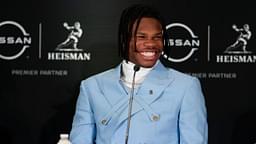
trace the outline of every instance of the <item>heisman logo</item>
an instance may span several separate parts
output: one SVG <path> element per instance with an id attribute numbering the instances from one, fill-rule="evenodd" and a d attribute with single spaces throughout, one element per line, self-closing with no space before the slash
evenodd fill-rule
<path id="1" fill-rule="evenodd" d="M 235 25 L 232 25 L 232 27 L 238 34 L 238 35 L 234 43 L 229 46 L 225 49 L 224 54 L 220 55 L 216 55 L 216 62 L 219 63 L 256 63 L 256 55 L 252 54 L 252 52 L 247 50 L 247 46 L 248 42 L 251 38 L 252 34 L 251 32 L 248 24 L 244 24 L 241 28 L 239 28 Z"/>
<path id="2" fill-rule="evenodd" d="M 83 33 L 80 22 L 75 22 L 72 26 L 68 25 L 68 23 L 64 22 L 63 25 L 69 32 L 69 34 L 66 39 L 66 40 L 61 43 L 56 47 L 54 52 L 49 52 L 48 55 L 48 60 L 66 60 L 85 61 L 89 61 L 91 58 L 91 53 L 87 52 L 86 53 L 83 49 L 79 49 L 78 46 L 79 39 L 80 39 Z"/>
<path id="3" fill-rule="evenodd" d="M 83 31 L 81 28 L 80 22 L 75 22 L 73 26 L 69 26 L 68 23 L 64 22 L 63 25 L 66 29 L 70 32 L 65 41 L 61 43 L 57 46 L 56 50 L 61 51 L 82 51 L 82 49 L 78 49 L 77 47 L 79 40 L 79 38 L 81 38 Z"/>
<path id="4" fill-rule="evenodd" d="M 248 24 L 244 24 L 242 28 L 238 28 L 236 25 L 232 25 L 232 27 L 235 31 L 239 33 L 239 34 L 236 40 L 233 44 L 226 48 L 225 53 L 236 54 L 247 53 L 251 53 L 251 52 L 246 50 L 247 42 L 251 37 L 252 33 L 251 32 Z"/>
<path id="5" fill-rule="evenodd" d="M 11 60 L 15 59 L 19 57 L 24 53 L 26 49 L 30 47 L 31 42 L 31 38 L 29 33 L 27 33 L 25 29 L 18 23 L 13 21 L 5 21 L 0 23 L 0 58 L 6 60 Z"/>
<path id="6" fill-rule="evenodd" d="M 167 32 L 171 33 L 168 35 L 172 37 L 170 38 L 169 39 L 170 48 L 170 53 L 163 53 L 163 57 L 168 60 L 172 62 L 182 62 L 187 60 L 198 50 L 200 45 L 200 41 L 198 38 L 191 29 L 187 26 L 183 24 L 179 23 L 174 23 L 166 26 Z"/>

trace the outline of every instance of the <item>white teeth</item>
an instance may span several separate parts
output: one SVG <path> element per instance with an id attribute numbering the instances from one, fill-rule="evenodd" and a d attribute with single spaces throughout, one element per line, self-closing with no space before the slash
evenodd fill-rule
<path id="1" fill-rule="evenodd" d="M 141 52 L 142 55 L 148 57 L 154 56 L 155 54 L 155 52 Z"/>

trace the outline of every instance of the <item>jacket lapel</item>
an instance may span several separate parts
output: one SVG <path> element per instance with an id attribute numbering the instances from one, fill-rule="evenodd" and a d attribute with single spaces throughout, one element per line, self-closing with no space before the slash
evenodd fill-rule
<path id="1" fill-rule="evenodd" d="M 116 105 L 126 97 L 127 97 L 127 93 L 128 94 L 121 82 L 120 78 L 121 76 L 121 65 L 119 65 L 111 71 L 110 74 L 103 78 L 105 79 L 101 81 L 103 82 L 102 86 L 102 90 L 106 99 L 111 106 L 112 107 L 114 107 Z"/>
<path id="2" fill-rule="evenodd" d="M 171 72 L 166 68 L 159 62 L 158 63 L 154 68 L 148 75 L 144 81 L 140 88 L 137 92 L 139 96 L 146 101 L 149 105 L 155 101 L 159 98 L 166 87 L 169 86 L 174 79 L 174 77 L 172 77 Z"/>

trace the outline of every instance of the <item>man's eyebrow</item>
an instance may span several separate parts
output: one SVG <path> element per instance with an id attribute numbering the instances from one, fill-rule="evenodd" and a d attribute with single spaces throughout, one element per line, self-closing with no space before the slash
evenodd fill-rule
<path id="1" fill-rule="evenodd" d="M 156 35 L 162 35 L 164 33 L 160 32 L 158 33 L 154 34 Z"/>
<path id="2" fill-rule="evenodd" d="M 142 32 L 137 32 L 136 34 L 142 35 L 146 35 L 146 33 Z"/>
<path id="3" fill-rule="evenodd" d="M 146 35 L 146 33 L 142 32 L 137 32 L 136 34 L 142 35 Z M 157 32 L 159 33 L 155 33 L 154 35 L 162 35 L 162 32 Z"/>

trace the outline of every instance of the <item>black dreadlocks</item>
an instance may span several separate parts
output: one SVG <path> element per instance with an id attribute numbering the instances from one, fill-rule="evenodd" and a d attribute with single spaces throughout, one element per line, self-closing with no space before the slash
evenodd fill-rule
<path id="1" fill-rule="evenodd" d="M 129 48 L 129 43 L 132 37 L 132 29 L 135 22 L 136 22 L 135 33 L 133 34 L 136 34 L 137 29 L 140 22 L 143 17 L 152 18 L 153 18 L 159 21 L 162 27 L 163 31 L 163 35 L 164 51 L 166 52 L 168 48 L 169 44 L 168 36 L 167 35 L 164 21 L 158 11 L 152 7 L 146 5 L 140 4 L 135 4 L 123 10 L 120 20 L 118 32 L 118 42 L 119 54 L 123 59 L 128 60 Z"/>

